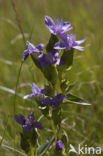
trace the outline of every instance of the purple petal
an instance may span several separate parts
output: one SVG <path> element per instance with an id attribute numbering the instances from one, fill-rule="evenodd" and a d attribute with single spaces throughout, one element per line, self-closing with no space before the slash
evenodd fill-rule
<path id="1" fill-rule="evenodd" d="M 32 92 L 34 96 L 38 96 L 40 94 L 40 90 L 36 84 L 34 82 L 32 85 Z"/>
<path id="2" fill-rule="evenodd" d="M 76 40 L 76 36 L 77 35 L 73 34 L 68 35 L 67 33 L 67 41 L 70 42 L 75 42 Z"/>
<path id="3" fill-rule="evenodd" d="M 23 54 L 23 61 L 24 61 L 28 58 L 29 54 L 29 51 L 27 50 L 25 50 Z"/>
<path id="4" fill-rule="evenodd" d="M 52 18 L 48 16 L 45 16 L 45 23 L 48 28 L 49 29 L 51 33 L 55 34 L 55 24 Z"/>
<path id="5" fill-rule="evenodd" d="M 78 45 L 81 44 L 87 40 L 87 37 L 84 38 L 84 39 L 77 41 L 75 41 Z"/>
<path id="6" fill-rule="evenodd" d="M 57 58 L 59 55 L 59 50 L 54 50 L 56 51 L 51 51 L 50 53 L 53 57 Z"/>
<path id="7" fill-rule="evenodd" d="M 15 118 L 16 122 L 17 122 L 22 125 L 25 123 L 25 117 L 23 115 L 19 114 L 20 115 L 15 115 Z"/>
<path id="8" fill-rule="evenodd" d="M 45 54 L 41 54 L 40 56 L 39 54 L 38 60 L 40 63 L 42 67 L 45 67 L 51 64 L 48 59 L 47 55 Z"/>
<path id="9" fill-rule="evenodd" d="M 58 105 L 59 104 L 63 102 L 66 98 L 66 96 L 62 94 L 59 94 L 52 99 L 52 104 L 53 102 Z"/>
<path id="10" fill-rule="evenodd" d="M 60 63 L 60 59 L 57 59 L 57 60 L 56 64 L 59 65 Z"/>
<path id="11" fill-rule="evenodd" d="M 27 119 L 31 120 L 29 121 L 34 121 L 34 112 L 32 112 L 28 117 Z"/>
<path id="12" fill-rule="evenodd" d="M 69 31 L 73 28 L 69 26 L 71 25 L 70 22 L 63 22 L 63 27 L 62 25 L 63 33 L 64 33 Z M 69 29 L 69 27 L 70 27 L 70 28 Z"/>
<path id="13" fill-rule="evenodd" d="M 63 59 L 57 59 L 57 60 L 56 64 L 59 65 L 61 65 L 59 66 L 66 64 L 61 60 Z"/>
<path id="14" fill-rule="evenodd" d="M 44 88 L 41 88 L 40 91 L 40 93 L 45 95 L 46 93 Z"/>
<path id="15" fill-rule="evenodd" d="M 45 105 L 50 106 L 51 104 L 51 99 L 49 98 L 45 98 L 41 100 L 41 103 Z"/>
<path id="16" fill-rule="evenodd" d="M 33 127 L 32 125 L 23 125 L 24 128 L 27 132 L 31 130 Z"/>
<path id="17" fill-rule="evenodd" d="M 29 94 L 25 96 L 24 95 L 24 99 L 27 99 L 32 97 L 33 96 L 35 95 L 33 94 Z"/>
<path id="18" fill-rule="evenodd" d="M 45 16 L 45 24 L 49 27 L 50 26 L 54 26 L 55 24 L 52 18 L 48 16 Z"/>
<path id="19" fill-rule="evenodd" d="M 70 25 L 70 22 L 63 22 L 63 28 L 66 29 L 69 27 L 70 27 L 71 23 Z"/>
<path id="20" fill-rule="evenodd" d="M 66 48 L 65 43 L 59 42 L 58 42 L 54 45 L 54 49 L 65 49 Z"/>
<path id="21" fill-rule="evenodd" d="M 72 47 L 78 50 L 83 51 L 84 51 L 84 47 L 78 46 L 74 46 Z"/>
<path id="22" fill-rule="evenodd" d="M 31 53 L 35 52 L 35 46 L 31 43 L 28 41 L 27 40 L 28 51 L 29 49 L 29 54 L 33 54 Z"/>
<path id="23" fill-rule="evenodd" d="M 33 124 L 33 128 L 43 129 L 43 127 L 41 123 L 39 122 L 34 122 Z"/>
<path id="24" fill-rule="evenodd" d="M 37 52 L 39 52 L 43 51 L 44 45 L 45 44 L 40 44 L 35 47 L 35 48 Z"/>
<path id="25" fill-rule="evenodd" d="M 64 148 L 64 144 L 60 139 L 56 144 L 56 150 L 63 150 Z"/>
<path id="26" fill-rule="evenodd" d="M 39 61 L 42 67 L 45 67 L 50 65 L 56 62 L 55 58 L 53 58 L 53 56 L 49 53 L 47 54 L 41 54 L 38 58 Z"/>
<path id="27" fill-rule="evenodd" d="M 66 96 L 61 94 L 59 94 L 53 98 L 51 104 L 51 105 L 53 108 L 57 108 L 59 104 L 63 102 L 66 98 Z"/>
<path id="28" fill-rule="evenodd" d="M 36 46 L 35 46 L 31 43 L 28 41 L 27 42 L 29 53 L 30 54 L 40 52 L 43 50 L 44 44 L 40 44 Z"/>
<path id="29" fill-rule="evenodd" d="M 66 96 L 62 94 L 58 94 L 58 95 L 52 98 L 48 98 L 48 97 L 41 100 L 41 103 L 46 105 L 49 106 L 54 107 L 52 108 L 57 108 L 59 104 L 63 102 L 66 98 Z"/>
<path id="30" fill-rule="evenodd" d="M 65 33 L 59 35 L 59 36 L 63 41 L 67 41 L 67 34 L 63 34 Z"/>
<path id="31" fill-rule="evenodd" d="M 66 29 L 62 32 L 65 33 L 71 30 L 73 28 L 71 27 Z"/>

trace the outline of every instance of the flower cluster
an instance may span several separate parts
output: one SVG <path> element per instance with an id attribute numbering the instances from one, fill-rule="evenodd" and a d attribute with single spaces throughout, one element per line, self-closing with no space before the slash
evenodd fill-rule
<path id="1" fill-rule="evenodd" d="M 61 112 L 62 104 L 72 99 L 67 100 L 69 94 L 66 94 L 66 87 L 69 87 L 66 83 L 67 81 L 63 79 L 62 78 L 62 73 L 72 65 L 74 49 L 76 49 L 81 51 L 85 50 L 83 49 L 85 48 L 79 45 L 85 42 L 87 38 L 86 37 L 83 39 L 79 41 L 76 40 L 76 35 L 74 34 L 68 34 L 66 33 L 72 29 L 70 22 L 64 22 L 62 18 L 59 22 L 59 18 L 55 21 L 50 17 L 45 15 L 45 23 L 51 34 L 50 40 L 46 46 L 44 44 L 40 44 L 36 46 L 35 46 L 27 40 L 27 48 L 23 53 L 23 62 L 27 59 L 29 55 L 30 55 L 32 59 L 35 64 L 41 71 L 46 79 L 47 79 L 48 83 L 45 87 L 41 88 L 39 88 L 34 82 L 32 85 L 32 93 L 29 94 L 24 96 L 24 99 L 32 98 L 34 97 L 39 107 L 37 108 L 42 108 L 41 111 L 45 117 L 46 117 L 51 120 L 53 120 L 53 123 L 55 123 L 56 127 L 60 127 L 61 121 Z M 37 121 L 35 121 L 34 114 L 32 111 L 31 115 L 29 115 L 26 119 L 22 114 L 16 115 L 15 114 L 15 118 L 16 122 L 22 125 L 24 131 L 26 132 L 30 132 L 33 130 L 33 134 L 32 133 L 30 134 L 32 135 L 36 134 L 37 135 L 35 128 L 39 129 L 43 129 L 43 127 L 41 123 Z M 59 137 L 57 133 L 57 138 L 54 132 L 55 139 L 56 143 L 56 150 L 61 151 L 65 148 L 64 144 L 61 140 L 57 141 L 60 136 Z M 24 143 L 26 137 L 28 138 L 27 134 L 24 133 L 22 139 L 24 139 Z M 32 141 L 32 136 L 31 137 L 30 135 L 29 141 L 31 140 L 30 145 Z M 77 97 L 73 96 L 73 100 L 77 99 L 75 98 Z M 53 126 L 53 132 L 55 129 Z M 70 99 L 72 97 L 70 96 L 69 96 Z M 45 52 L 44 50 L 45 47 Z M 62 134 L 61 137 L 62 139 Z M 28 140 L 27 143 L 28 145 Z"/>
<path id="2" fill-rule="evenodd" d="M 26 131 L 29 131 L 33 128 L 43 129 L 43 128 L 40 122 L 34 122 L 35 117 L 34 119 L 34 114 L 32 111 L 31 115 L 30 115 L 26 118 L 22 115 L 21 114 L 17 115 L 15 115 L 15 119 L 17 122 L 17 123 L 21 124 Z"/>
<path id="3" fill-rule="evenodd" d="M 36 46 L 35 46 L 29 42 L 27 40 L 27 43 L 28 49 L 24 51 L 23 56 L 24 54 L 23 61 L 25 61 L 29 55 L 35 53 L 33 54 L 39 53 L 38 60 L 43 68 L 52 64 L 63 65 L 65 64 L 65 62 L 63 63 L 59 57 L 60 52 L 58 51 L 61 49 L 69 50 L 73 48 L 77 49 L 78 50 L 83 51 L 84 49 L 84 47 L 78 46 L 81 44 L 86 41 L 87 38 L 86 37 L 83 39 L 79 41 L 76 41 L 76 35 L 74 34 L 66 34 L 66 32 L 70 31 L 72 29 L 70 22 L 63 22 L 63 18 L 59 23 L 59 19 L 58 18 L 56 22 L 54 22 L 54 21 L 51 17 L 47 16 L 45 16 L 45 23 L 50 32 L 54 35 L 58 37 L 63 40 L 63 42 L 59 42 L 55 43 L 54 48 L 53 46 L 54 51 L 50 51 L 50 52 L 46 54 L 42 53 L 41 55 L 41 51 L 42 52 L 45 45 L 44 44 L 40 44 Z"/>
<path id="4" fill-rule="evenodd" d="M 64 145 L 62 141 L 60 139 L 56 144 L 56 149 L 59 150 L 63 150 L 64 149 Z"/>

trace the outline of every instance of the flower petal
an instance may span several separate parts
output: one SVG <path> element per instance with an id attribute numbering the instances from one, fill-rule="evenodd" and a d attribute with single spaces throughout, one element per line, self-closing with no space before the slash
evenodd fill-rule
<path id="1" fill-rule="evenodd" d="M 59 55 L 59 50 L 54 50 L 56 51 L 51 51 L 50 53 L 53 57 L 57 58 Z"/>
<path id="2" fill-rule="evenodd" d="M 24 99 L 27 99 L 33 97 L 31 96 L 35 96 L 33 94 L 29 94 L 25 96 L 24 95 Z"/>
<path id="3" fill-rule="evenodd" d="M 63 28 L 64 30 L 68 28 L 68 26 L 69 28 L 71 24 L 70 23 L 70 22 L 63 22 Z"/>
<path id="4" fill-rule="evenodd" d="M 33 128 L 32 125 L 23 125 L 23 127 L 27 132 L 31 130 Z"/>
<path id="5" fill-rule="evenodd" d="M 71 27 L 66 29 L 62 32 L 65 33 L 71 30 L 73 28 Z"/>
<path id="6" fill-rule="evenodd" d="M 43 129 L 43 127 L 41 123 L 39 122 L 34 122 L 33 124 L 33 128 Z"/>
<path id="7" fill-rule="evenodd" d="M 54 49 L 65 49 L 66 48 L 65 43 L 59 42 L 58 42 L 54 45 Z"/>
<path id="8" fill-rule="evenodd" d="M 20 115 L 15 115 L 15 118 L 16 122 L 22 125 L 25 123 L 25 117 L 23 115 L 19 114 Z"/>
<path id="9" fill-rule="evenodd" d="M 24 61 L 28 58 L 29 54 L 29 51 L 27 50 L 25 50 L 23 54 L 23 61 Z"/>
<path id="10" fill-rule="evenodd" d="M 29 54 L 33 53 L 35 50 L 35 46 L 33 44 L 28 41 L 27 40 L 28 51 L 29 49 Z"/>
<path id="11" fill-rule="evenodd" d="M 57 59 L 57 60 L 56 64 L 59 65 L 61 65 L 59 66 L 66 64 L 61 60 L 63 59 Z"/>
<path id="12" fill-rule="evenodd" d="M 44 45 L 45 44 L 40 44 L 36 46 L 35 49 L 36 50 L 37 49 L 36 53 L 37 52 L 39 52 L 43 51 Z"/>
<path id="13" fill-rule="evenodd" d="M 51 104 L 51 99 L 49 98 L 45 98 L 41 100 L 41 103 L 45 105 L 50 106 Z"/>
<path id="14" fill-rule="evenodd" d="M 84 51 L 84 47 L 78 46 L 74 46 L 72 47 L 78 50 L 83 51 Z"/>
<path id="15" fill-rule="evenodd" d="M 32 92 L 34 96 L 38 96 L 40 94 L 40 90 L 36 84 L 34 82 L 32 85 Z"/>
<path id="16" fill-rule="evenodd" d="M 56 144 L 56 150 L 60 150 L 60 151 L 64 149 L 64 144 L 60 139 Z"/>
<path id="17" fill-rule="evenodd" d="M 76 41 L 75 41 L 78 45 L 81 44 L 87 40 L 87 37 L 83 38 L 82 40 Z"/>
<path id="18" fill-rule="evenodd" d="M 62 33 L 64 33 L 69 31 L 73 28 L 69 26 L 71 25 L 70 22 L 63 22 L 63 24 L 62 29 L 63 29 Z"/>
<path id="19" fill-rule="evenodd" d="M 34 121 L 35 117 L 34 119 L 34 112 L 32 112 L 28 117 L 27 119 L 33 121 Z"/>
<path id="20" fill-rule="evenodd" d="M 51 56 L 48 54 L 43 54 L 39 55 L 38 59 L 42 67 L 44 67 L 48 66 L 52 64 L 52 56 Z"/>
<path id="21" fill-rule="evenodd" d="M 48 16 L 45 16 L 45 25 L 46 23 L 47 27 L 54 26 L 55 24 L 52 18 Z"/>
<path id="22" fill-rule="evenodd" d="M 55 30 L 55 24 L 52 18 L 48 16 L 45 16 L 45 23 L 49 30 L 52 34 L 56 35 Z"/>
<path id="23" fill-rule="evenodd" d="M 69 34 L 62 33 L 64 34 L 60 34 L 59 36 L 65 43 L 67 40 L 67 35 Z"/>
<path id="24" fill-rule="evenodd" d="M 53 98 L 56 103 L 60 104 L 62 102 L 66 99 L 66 96 L 62 94 L 59 94 Z"/>
<path id="25" fill-rule="evenodd" d="M 44 88 L 41 88 L 40 91 L 40 93 L 46 95 L 46 92 Z"/>

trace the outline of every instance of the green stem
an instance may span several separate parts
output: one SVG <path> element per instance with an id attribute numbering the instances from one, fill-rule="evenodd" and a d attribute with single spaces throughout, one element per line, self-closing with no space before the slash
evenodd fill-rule
<path id="1" fill-rule="evenodd" d="M 37 156 L 37 146 L 35 146 L 35 156 Z"/>
<path id="2" fill-rule="evenodd" d="M 32 144 L 30 147 L 30 156 L 34 156 L 34 150 Z M 37 156 L 36 154 L 35 156 Z"/>
<path id="3" fill-rule="evenodd" d="M 52 119 L 50 120 L 52 131 L 53 129 L 54 136 L 56 141 L 57 139 L 57 137 L 55 128 L 53 120 Z"/>

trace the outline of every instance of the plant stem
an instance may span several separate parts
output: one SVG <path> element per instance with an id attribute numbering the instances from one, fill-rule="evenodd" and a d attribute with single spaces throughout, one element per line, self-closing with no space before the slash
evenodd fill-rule
<path id="1" fill-rule="evenodd" d="M 23 29 L 22 28 L 21 23 L 17 10 L 15 2 L 15 0 L 11 0 L 12 6 L 16 16 L 16 20 L 18 25 L 19 30 L 22 36 L 24 42 L 24 46 L 26 46 L 26 41 Z"/>
<path id="2" fill-rule="evenodd" d="M 34 150 L 32 144 L 30 147 L 30 156 L 34 156 Z M 37 156 L 36 154 L 35 156 Z"/>
<path id="3" fill-rule="evenodd" d="M 35 156 L 37 156 L 37 146 L 35 146 Z"/>
<path id="4" fill-rule="evenodd" d="M 55 128 L 53 120 L 52 119 L 50 120 L 52 131 L 53 129 L 54 136 L 56 141 L 57 139 L 57 137 Z"/>

